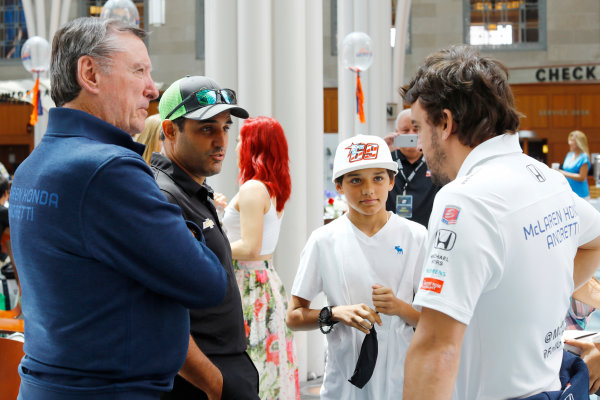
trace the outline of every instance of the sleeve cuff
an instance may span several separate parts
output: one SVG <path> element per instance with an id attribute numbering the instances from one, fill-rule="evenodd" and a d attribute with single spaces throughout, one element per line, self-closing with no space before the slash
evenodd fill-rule
<path id="1" fill-rule="evenodd" d="M 413 303 L 413 307 L 424 307 L 432 309 L 447 315 L 461 323 L 462 323 L 468 326 L 473 315 L 460 307 L 454 306 L 443 302 L 439 299 L 435 299 L 430 297 L 419 296 L 418 292 Z"/>

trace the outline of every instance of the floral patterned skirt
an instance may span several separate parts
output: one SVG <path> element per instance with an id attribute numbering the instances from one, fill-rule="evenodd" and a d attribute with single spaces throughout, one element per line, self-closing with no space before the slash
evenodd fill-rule
<path id="1" fill-rule="evenodd" d="M 234 260 L 233 264 L 238 286 L 241 292 L 245 330 L 248 344 L 248 353 L 257 368 L 259 375 L 259 395 L 261 400 L 300 400 L 299 378 L 293 334 L 285 324 L 285 318 L 287 307 L 287 300 L 284 288 L 278 275 L 270 261 L 242 261 Z"/>

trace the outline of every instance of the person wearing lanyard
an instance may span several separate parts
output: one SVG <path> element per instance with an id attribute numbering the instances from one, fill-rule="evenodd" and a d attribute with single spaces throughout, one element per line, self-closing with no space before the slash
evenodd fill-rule
<path id="1" fill-rule="evenodd" d="M 396 121 L 396 131 L 384 138 L 392 154 L 393 159 L 397 162 L 399 171 L 395 178 L 395 184 L 387 199 L 386 210 L 394 212 L 400 216 L 419 223 L 427 227 L 433 204 L 434 199 L 439 187 L 432 183 L 427 165 L 421 151 L 414 147 L 407 147 L 401 148 L 394 146 L 393 141 L 394 137 L 404 134 L 417 134 L 412 122 L 410 109 L 405 109 L 398 114 Z"/>

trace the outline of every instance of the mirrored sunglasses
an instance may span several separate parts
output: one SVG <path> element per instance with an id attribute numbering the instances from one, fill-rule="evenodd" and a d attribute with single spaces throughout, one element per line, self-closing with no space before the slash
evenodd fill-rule
<path id="1" fill-rule="evenodd" d="M 172 110 L 164 119 L 167 119 L 184 105 L 187 113 L 191 112 L 206 106 L 217 104 L 237 104 L 235 92 L 230 89 L 222 89 L 218 90 L 212 89 L 202 89 L 189 95 Z"/>

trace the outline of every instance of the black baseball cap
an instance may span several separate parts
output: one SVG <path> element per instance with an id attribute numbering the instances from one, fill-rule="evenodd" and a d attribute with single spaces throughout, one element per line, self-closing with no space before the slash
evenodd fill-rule
<path id="1" fill-rule="evenodd" d="M 189 119 L 200 120 L 205 120 L 223 112 L 229 110 L 233 116 L 244 119 L 249 118 L 249 113 L 244 109 L 238 106 L 235 92 L 230 89 L 223 89 L 216 82 L 210 78 L 202 76 L 186 76 L 173 83 L 163 94 L 159 103 L 159 113 L 162 120 L 168 119 L 173 120 L 182 116 Z"/>

